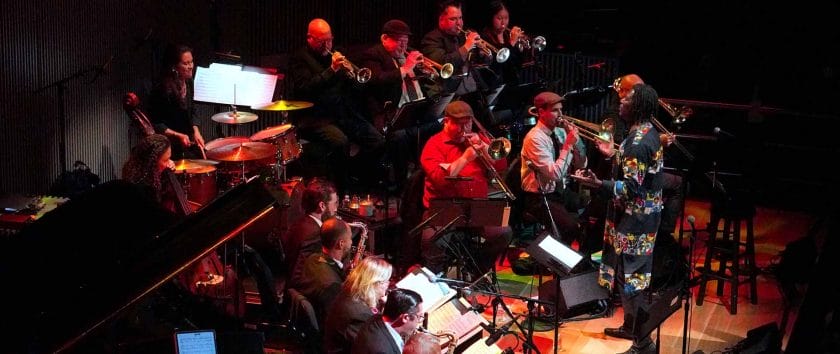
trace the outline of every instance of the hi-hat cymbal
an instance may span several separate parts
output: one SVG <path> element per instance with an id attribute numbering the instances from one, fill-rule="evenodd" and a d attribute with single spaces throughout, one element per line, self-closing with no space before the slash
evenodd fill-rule
<path id="1" fill-rule="evenodd" d="M 208 157 L 214 160 L 225 161 L 242 161 L 257 160 L 271 157 L 275 155 L 278 149 L 272 144 L 261 142 L 242 142 L 242 143 L 223 146 L 206 152 Z"/>
<path id="2" fill-rule="evenodd" d="M 218 161 L 195 159 L 183 159 L 175 161 L 175 170 L 178 171 L 189 170 L 201 168 L 204 168 L 208 166 L 212 166 L 218 164 Z"/>
<path id="3" fill-rule="evenodd" d="M 304 101 L 279 100 L 266 105 L 258 106 L 253 106 L 250 108 L 258 110 L 277 111 L 288 111 L 308 108 L 313 106 L 313 103 Z"/>
<path id="4" fill-rule="evenodd" d="M 216 114 L 212 116 L 212 120 L 220 123 L 229 124 L 240 124 L 252 122 L 257 120 L 257 115 L 253 113 L 247 112 L 236 111 L 236 112 L 231 111 L 229 112 L 224 112 Z"/>

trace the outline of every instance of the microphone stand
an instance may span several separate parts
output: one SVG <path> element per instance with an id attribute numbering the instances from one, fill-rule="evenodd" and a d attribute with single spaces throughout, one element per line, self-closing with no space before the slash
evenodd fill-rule
<path id="1" fill-rule="evenodd" d="M 681 291 L 684 302 L 685 300 L 684 307 L 683 333 L 682 348 L 682 354 L 686 354 L 688 349 L 688 338 L 689 318 L 692 301 L 691 284 L 692 280 L 691 273 L 691 265 L 693 262 L 694 250 L 694 246 L 697 234 L 692 215 L 689 219 L 689 223 L 691 227 L 691 238 L 689 244 L 689 252 L 688 256 L 689 264 L 684 275 L 683 283 Z M 657 335 L 659 334 L 657 330 Z"/>
<path id="2" fill-rule="evenodd" d="M 519 331 L 526 336 L 522 342 L 523 353 L 527 354 L 533 352 L 540 354 L 539 350 L 533 341 L 533 318 L 529 315 L 529 325 L 527 331 L 522 325 L 517 319 L 517 318 L 503 300 L 503 297 L 510 298 L 526 302 L 529 313 L 537 306 L 535 304 L 552 305 L 552 303 L 521 296 L 513 295 L 508 295 L 497 292 L 492 292 L 478 289 L 470 290 L 470 291 L 494 297 L 493 301 L 500 305 L 505 312 L 511 319 L 512 323 L 516 326 Z M 555 334 L 557 330 L 555 327 Z"/>

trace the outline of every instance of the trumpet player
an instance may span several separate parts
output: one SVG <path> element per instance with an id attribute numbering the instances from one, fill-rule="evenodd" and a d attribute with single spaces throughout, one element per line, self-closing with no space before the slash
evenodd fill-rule
<path id="1" fill-rule="evenodd" d="M 572 123 L 564 119 L 562 114 L 563 98 L 555 93 L 546 91 L 539 94 L 534 98 L 534 105 L 538 114 L 538 123 L 525 135 L 521 156 L 522 163 L 520 171 L 522 188 L 524 192 L 526 210 L 536 217 L 547 227 L 552 224 L 542 199 L 544 194 L 550 209 L 550 214 L 560 233 L 560 241 L 571 246 L 574 240 L 578 240 L 583 245 L 582 233 L 576 211 L 580 208 L 579 197 L 575 191 L 565 188 L 570 172 L 586 166 L 587 161 L 585 147 L 577 129 Z"/>
<path id="2" fill-rule="evenodd" d="M 509 59 L 503 63 L 494 62 L 490 64 L 490 68 L 497 77 L 493 79 L 493 83 L 487 83 L 491 86 L 497 86 L 501 84 L 516 85 L 519 83 L 519 73 L 527 51 L 517 49 L 519 42 L 525 40 L 524 32 L 520 27 L 516 26 L 508 28 L 510 17 L 509 11 L 506 5 L 501 1 L 492 1 L 489 6 L 491 16 L 487 25 L 481 32 L 481 38 L 497 48 L 508 48 L 511 54 Z"/>
<path id="3" fill-rule="evenodd" d="M 309 22 L 305 46 L 298 49 L 289 58 L 289 77 L 297 99 L 315 103 L 312 108 L 291 116 L 300 137 L 310 142 L 304 149 L 304 154 L 312 158 L 306 160 L 307 175 L 318 176 L 325 176 L 336 182 L 341 192 L 349 188 L 349 179 L 346 174 L 348 161 L 351 156 L 357 156 L 356 164 L 366 165 L 361 170 L 368 171 L 375 170 L 375 164 L 384 149 L 384 138 L 363 113 L 366 109 L 361 103 L 361 86 L 356 78 L 348 74 L 348 68 L 353 66 L 341 52 L 334 50 L 332 29 L 325 19 L 316 18 Z M 351 155 L 351 142 L 360 149 Z M 362 183 L 373 183 L 373 178 L 365 179 L 359 176 Z"/>
<path id="4" fill-rule="evenodd" d="M 428 218 L 430 214 L 428 210 L 432 198 L 488 198 L 489 182 L 486 169 L 479 159 L 479 154 L 487 154 L 488 144 L 479 136 L 471 133 L 474 116 L 472 108 L 465 101 L 454 101 L 446 106 L 442 131 L 431 137 L 427 142 L 422 152 L 420 162 L 425 175 L 423 205 L 426 209 L 423 219 Z M 467 230 L 481 235 L 485 240 L 478 251 L 475 258 L 480 272 L 477 276 L 492 268 L 494 261 L 505 248 L 512 234 L 511 227 L 488 226 Z M 435 273 L 444 271 L 448 258 L 442 247 L 434 242 L 436 227 L 428 227 L 422 231 L 421 246 L 423 265 Z M 506 162 L 503 158 L 492 164 L 497 171 L 505 169 Z"/>
<path id="5" fill-rule="evenodd" d="M 406 340 L 417 330 L 424 318 L 424 308 L 421 297 L 417 292 L 406 289 L 395 288 L 389 292 L 381 315 L 377 315 L 368 320 L 360 329 L 352 346 L 352 354 L 361 354 L 376 353 L 383 354 L 398 354 L 402 353 Z"/>
<path id="6" fill-rule="evenodd" d="M 425 35 L 421 43 L 421 50 L 424 56 L 438 63 L 449 63 L 453 65 L 455 74 L 459 78 L 450 80 L 439 80 L 427 87 L 427 93 L 431 96 L 442 94 L 453 94 L 462 95 L 470 92 L 474 92 L 478 89 L 475 77 L 470 71 L 470 59 L 487 65 L 493 57 L 481 50 L 475 50 L 480 42 L 481 38 L 477 32 L 468 31 L 464 34 L 464 25 L 460 1 L 441 1 L 438 8 L 438 26 Z"/>

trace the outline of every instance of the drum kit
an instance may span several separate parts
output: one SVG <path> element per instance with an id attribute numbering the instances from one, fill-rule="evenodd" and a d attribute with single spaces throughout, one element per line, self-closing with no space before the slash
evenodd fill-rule
<path id="1" fill-rule="evenodd" d="M 248 181 L 248 174 L 264 168 L 271 168 L 271 178 L 279 182 L 286 182 L 286 165 L 300 157 L 303 148 L 296 138 L 295 126 L 285 123 L 264 129 L 250 136 L 233 136 L 216 139 L 205 143 L 206 159 L 188 159 L 175 161 L 175 171 L 179 176 L 189 200 L 201 205 L 208 203 L 218 195 L 219 186 L 226 190 Z M 231 125 L 250 123 L 257 120 L 258 116 L 253 113 L 234 110 L 213 115 L 211 119 L 219 123 Z M 279 111 L 284 112 L 312 107 L 313 103 L 302 101 L 279 100 L 268 104 L 251 107 L 256 110 Z"/>

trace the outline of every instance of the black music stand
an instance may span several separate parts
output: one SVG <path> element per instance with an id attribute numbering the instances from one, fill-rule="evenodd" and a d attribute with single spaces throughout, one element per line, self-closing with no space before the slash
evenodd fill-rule
<path id="1" fill-rule="evenodd" d="M 405 103 L 400 107 L 399 107 L 394 115 L 386 124 L 386 131 L 393 131 L 410 128 L 418 125 L 423 119 L 434 101 L 431 99 L 425 98 Z"/>
<path id="2" fill-rule="evenodd" d="M 427 225 L 439 227 L 432 238 L 432 243 L 439 243 L 451 253 L 459 264 L 457 264 L 460 278 L 464 279 L 463 274 L 464 267 L 471 267 L 467 271 L 475 277 L 484 273 L 478 265 L 469 248 L 464 242 L 453 242 L 442 238 L 452 226 L 467 227 L 508 226 L 510 208 L 505 199 L 442 198 L 430 200 L 429 210 L 435 215 Z M 493 274 L 494 286 L 497 281 L 495 274 Z"/>

